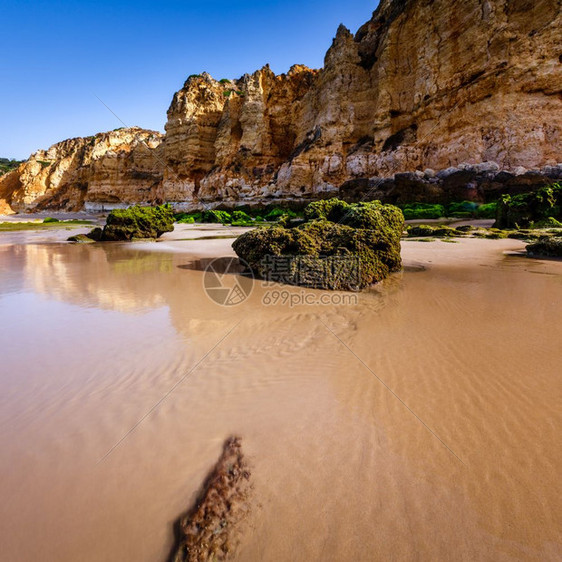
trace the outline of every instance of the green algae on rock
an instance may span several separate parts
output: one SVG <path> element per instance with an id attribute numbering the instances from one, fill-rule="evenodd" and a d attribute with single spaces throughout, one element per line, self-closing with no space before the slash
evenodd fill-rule
<path id="1" fill-rule="evenodd" d="M 143 207 L 135 205 L 126 209 L 117 209 L 112 211 L 108 217 L 101 239 L 105 241 L 130 240 L 135 239 L 158 238 L 164 233 L 173 231 L 174 217 L 173 212 L 170 206 L 164 205 L 153 207 Z"/>
<path id="2" fill-rule="evenodd" d="M 464 236 L 467 231 L 447 226 L 437 225 L 414 225 L 407 228 L 408 237 L 451 237 Z"/>
<path id="3" fill-rule="evenodd" d="M 152 239 L 157 238 L 166 232 L 174 231 L 174 217 L 171 207 L 167 205 L 152 207 L 143 207 L 135 205 L 126 209 L 117 209 L 112 211 L 108 217 L 104 228 L 97 227 L 85 235 L 72 236 L 68 240 L 72 242 L 86 243 L 86 237 L 92 241 L 129 241 L 135 239 Z"/>
<path id="4" fill-rule="evenodd" d="M 557 257 L 562 258 L 562 236 L 560 237 L 543 238 L 531 244 L 526 247 L 527 254 L 530 256 L 537 257 L 543 256 L 548 257 Z"/>
<path id="5" fill-rule="evenodd" d="M 401 268 L 400 240 L 404 226 L 403 215 L 398 208 L 388 205 L 382 205 L 378 202 L 349 204 L 336 199 L 313 202 L 305 210 L 306 221 L 291 228 L 276 226 L 253 230 L 242 235 L 233 244 L 233 248 L 239 257 L 246 262 L 255 274 L 267 280 L 302 286 L 335 290 L 356 290 L 382 280 Z"/>
<path id="6" fill-rule="evenodd" d="M 232 219 L 230 214 L 226 211 L 216 210 L 208 210 L 203 213 L 201 222 L 208 223 L 216 223 L 223 224 L 230 223 Z"/>
<path id="7" fill-rule="evenodd" d="M 495 227 L 500 228 L 525 228 L 533 225 L 533 223 L 549 222 L 562 220 L 562 184 L 556 182 L 555 184 L 545 187 L 537 191 L 523 193 L 513 196 L 503 195 L 498 203 Z"/>
<path id="8" fill-rule="evenodd" d="M 67 241 L 71 242 L 84 244 L 95 243 L 96 241 L 88 235 L 84 234 L 79 234 L 69 237 Z"/>

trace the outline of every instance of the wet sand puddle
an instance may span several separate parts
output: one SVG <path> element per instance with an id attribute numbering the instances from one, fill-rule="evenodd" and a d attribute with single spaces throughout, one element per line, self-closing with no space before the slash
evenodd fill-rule
<path id="1" fill-rule="evenodd" d="M 7 560 L 164 561 L 172 548 L 173 522 L 193 504 L 228 435 L 240 435 L 252 470 L 252 509 L 242 526 L 236 560 L 557 560 L 562 558 L 560 452 L 561 393 L 560 370 L 562 264 L 503 255 L 503 251 L 522 247 L 515 241 L 464 240 L 458 244 L 405 242 L 405 271 L 376 289 L 359 294 L 357 305 L 263 305 L 264 295 L 273 288 L 256 283 L 249 299 L 236 307 L 221 307 L 205 296 L 198 257 L 231 255 L 229 239 L 187 244 L 172 241 L 151 245 L 106 245 L 24 244 L 0 246 L 1 433 L 0 482 L 3 557 Z M 300 295 L 302 288 L 282 288 Z"/>

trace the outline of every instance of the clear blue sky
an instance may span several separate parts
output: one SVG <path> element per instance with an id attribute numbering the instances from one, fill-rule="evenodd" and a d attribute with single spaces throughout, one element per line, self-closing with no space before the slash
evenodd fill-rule
<path id="1" fill-rule="evenodd" d="M 127 124 L 163 131 L 168 107 L 174 92 L 180 88 L 188 75 L 207 71 L 216 78 L 237 78 L 268 63 L 276 73 L 286 72 L 293 63 L 300 63 L 317 68 L 323 65 L 323 58 L 340 22 L 355 32 L 370 17 L 379 0 L 326 0 L 166 1 L 150 0 L 121 1 L 3 0 L 2 5 L 2 28 L 0 35 L 2 62 L 0 93 L 1 120 L 0 133 L 0 157 L 27 158 L 31 152 L 67 138 L 88 135 L 123 126 L 96 98 L 96 94 Z"/>

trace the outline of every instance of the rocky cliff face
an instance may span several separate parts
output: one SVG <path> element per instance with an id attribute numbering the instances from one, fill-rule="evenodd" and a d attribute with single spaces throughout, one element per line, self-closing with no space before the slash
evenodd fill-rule
<path id="1" fill-rule="evenodd" d="M 12 172 L 0 177 L 0 213 L 54 209 L 77 211 L 87 206 L 100 209 L 104 204 L 114 205 L 157 200 L 164 165 L 161 155 L 162 133 L 136 128 L 124 128 L 90 137 L 70 139 L 53 145 L 47 150 L 39 150 Z"/>
<path id="2" fill-rule="evenodd" d="M 353 35 L 341 25 L 320 71 L 296 65 L 285 75 L 277 76 L 267 67 L 233 82 L 216 81 L 206 74 L 190 77 L 169 106 L 165 141 L 155 147 L 165 164 L 161 168 L 159 157 L 147 180 L 137 185 L 124 164 L 117 174 L 107 176 L 104 189 L 95 188 L 92 201 L 110 197 L 129 202 L 154 198 L 195 205 L 219 202 L 249 202 L 272 198 L 318 197 L 330 193 L 391 200 L 410 198 L 433 200 L 452 198 L 485 198 L 488 191 L 512 190 L 562 176 L 562 97 L 562 0 L 382 0 L 372 18 Z M 32 201 L 34 192 L 20 175 L 27 202 Z M 90 199 L 90 186 L 83 200 Z"/>

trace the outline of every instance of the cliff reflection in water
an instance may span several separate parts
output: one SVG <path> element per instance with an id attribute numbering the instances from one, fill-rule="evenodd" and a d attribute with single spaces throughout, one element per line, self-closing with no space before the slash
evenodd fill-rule
<path id="1" fill-rule="evenodd" d="M 133 247 L 119 244 L 93 245 L 48 244 L 42 245 L 27 244 L 2 248 L 2 261 L 7 265 L 0 273 L 2 292 L 30 291 L 49 298 L 83 307 L 92 307 L 132 314 L 142 313 L 162 307 L 168 307 L 171 321 L 178 332 L 189 333 L 196 326 L 201 330 L 203 323 L 210 332 L 216 331 L 231 315 L 231 310 L 217 305 L 206 296 L 203 285 L 203 271 L 185 255 L 176 253 L 138 250 Z"/>

